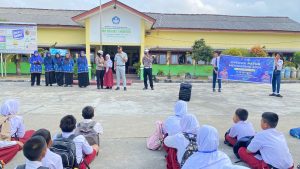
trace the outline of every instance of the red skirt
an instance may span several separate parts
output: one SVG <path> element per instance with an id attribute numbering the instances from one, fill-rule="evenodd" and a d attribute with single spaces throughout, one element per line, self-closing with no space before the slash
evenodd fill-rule
<path id="1" fill-rule="evenodd" d="M 0 148 L 0 159 L 4 161 L 5 165 L 6 164 L 12 160 L 18 152 L 18 151 L 22 150 L 22 146 L 21 148 L 18 144 L 16 145 L 10 146 L 8 147 Z"/>
<path id="2" fill-rule="evenodd" d="M 111 67 L 108 71 L 108 72 L 105 73 L 104 78 L 104 86 L 109 87 L 113 87 L 113 73 Z"/>

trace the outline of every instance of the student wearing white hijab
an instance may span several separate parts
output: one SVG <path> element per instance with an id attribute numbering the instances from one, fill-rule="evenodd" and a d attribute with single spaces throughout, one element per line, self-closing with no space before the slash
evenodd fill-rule
<path id="1" fill-rule="evenodd" d="M 195 116 L 191 114 L 187 114 L 183 116 L 180 122 L 181 128 L 182 128 L 182 132 L 175 135 L 169 136 L 167 136 L 164 140 L 165 145 L 169 147 L 174 148 L 177 150 L 177 160 L 180 165 L 182 161 L 182 159 L 190 142 L 186 137 L 184 134 L 188 134 L 190 138 L 191 137 L 194 137 L 196 141 L 196 134 L 197 130 L 199 127 L 199 123 Z"/>
<path id="2" fill-rule="evenodd" d="M 176 102 L 174 109 L 175 115 L 169 116 L 165 121 L 163 125 L 163 128 L 164 134 L 173 135 L 177 134 L 177 133 L 181 132 L 180 121 L 182 117 L 186 114 L 187 114 L 187 103 L 184 101 L 180 100 Z"/>
<path id="3" fill-rule="evenodd" d="M 228 156 L 223 152 L 218 150 L 219 142 L 219 136 L 218 131 L 214 127 L 206 125 L 205 125 L 200 128 L 199 128 L 197 132 L 197 136 L 198 152 L 194 153 L 185 163 L 182 168 L 183 169 L 221 169 L 225 166 L 227 165 L 231 165 L 231 162 Z"/>

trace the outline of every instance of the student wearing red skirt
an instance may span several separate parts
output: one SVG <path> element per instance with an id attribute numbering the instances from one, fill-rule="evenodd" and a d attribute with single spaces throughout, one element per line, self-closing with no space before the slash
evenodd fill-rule
<path id="1" fill-rule="evenodd" d="M 113 85 L 113 79 L 112 64 L 112 59 L 111 61 L 110 56 L 108 53 L 106 56 L 105 67 L 106 65 L 106 71 L 104 77 L 104 86 L 106 86 L 106 89 L 112 89 Z"/>

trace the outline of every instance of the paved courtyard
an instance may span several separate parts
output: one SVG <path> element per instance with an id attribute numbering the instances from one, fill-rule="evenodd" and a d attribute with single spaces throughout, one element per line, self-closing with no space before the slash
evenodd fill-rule
<path id="1" fill-rule="evenodd" d="M 173 107 L 178 96 L 179 84 L 155 84 L 155 91 L 142 91 L 142 83 L 130 85 L 127 92 L 121 91 L 96 90 L 94 85 L 82 90 L 76 86 L 72 88 L 52 87 L 47 88 L 43 86 L 39 87 L 30 87 L 29 83 L 18 83 L 0 82 L 0 102 L 7 98 L 16 98 L 20 99 L 21 105 L 21 110 L 19 114 L 23 116 L 27 129 L 33 129 L 46 128 L 50 130 L 52 135 L 59 132 L 59 121 L 64 115 L 71 114 L 75 116 L 79 122 L 81 119 L 81 109 L 88 104 L 96 107 L 96 115 L 95 120 L 101 122 L 104 128 L 104 134 L 101 139 L 101 153 L 91 165 L 92 169 L 106 168 L 111 169 L 165 169 L 164 152 L 154 151 L 150 151 L 146 149 L 146 137 L 150 135 L 154 130 L 154 124 L 156 120 L 163 120 L 169 115 L 173 113 Z M 214 126 L 218 129 L 220 136 L 220 149 L 226 152 L 231 158 L 233 162 L 237 161 L 233 154 L 231 149 L 223 144 L 223 134 L 229 128 L 232 123 L 232 115 L 236 108 L 242 107 L 247 109 L 250 113 L 249 119 L 254 125 L 258 132 L 260 129 L 260 121 L 261 113 L 265 111 L 274 111 L 280 115 L 280 120 L 278 129 L 284 133 L 287 139 L 288 144 L 296 165 L 300 163 L 300 141 L 289 136 L 289 129 L 295 127 L 300 127 L 300 84 L 282 84 L 282 91 L 284 98 L 268 97 L 271 86 L 269 85 L 236 83 L 224 84 L 224 89 L 222 93 L 211 93 L 211 84 L 204 83 L 202 84 L 193 84 L 193 90 L 192 99 L 188 106 L 189 112 L 195 114 L 201 124 L 209 124 Z M 6 168 L 11 169 L 25 161 L 20 151 L 15 159 Z"/>

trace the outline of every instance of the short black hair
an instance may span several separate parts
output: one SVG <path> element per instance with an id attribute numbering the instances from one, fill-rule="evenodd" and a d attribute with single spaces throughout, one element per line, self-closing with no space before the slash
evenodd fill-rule
<path id="1" fill-rule="evenodd" d="M 245 109 L 240 108 L 235 111 L 236 116 L 238 116 L 241 121 L 246 121 L 248 117 L 248 111 Z"/>
<path id="2" fill-rule="evenodd" d="M 63 132 L 72 132 L 76 127 L 76 120 L 74 116 L 72 115 L 68 115 L 64 117 L 63 117 L 60 122 L 60 127 Z"/>
<path id="3" fill-rule="evenodd" d="M 32 136 L 32 137 L 37 136 L 42 136 L 45 140 L 48 145 L 51 140 L 51 134 L 49 130 L 45 129 L 40 129 L 36 131 Z"/>
<path id="4" fill-rule="evenodd" d="M 123 49 L 123 47 L 121 46 L 116 47 L 119 49 Z"/>
<path id="5" fill-rule="evenodd" d="M 82 113 L 82 117 L 85 119 L 92 119 L 94 116 L 94 108 L 91 106 L 87 106 L 83 108 Z"/>
<path id="6" fill-rule="evenodd" d="M 277 125 L 279 120 L 279 116 L 275 113 L 271 112 L 265 112 L 262 114 L 262 118 L 264 122 L 268 124 L 271 128 L 276 128 Z"/>
<path id="7" fill-rule="evenodd" d="M 23 149 L 23 153 L 26 158 L 31 161 L 38 161 L 41 156 L 43 151 L 46 147 L 47 145 L 45 139 L 41 136 L 33 136 L 35 137 L 31 137 L 24 145 Z"/>
<path id="8" fill-rule="evenodd" d="M 219 55 L 221 53 L 219 51 L 215 51 L 212 53 L 215 53 Z"/>

